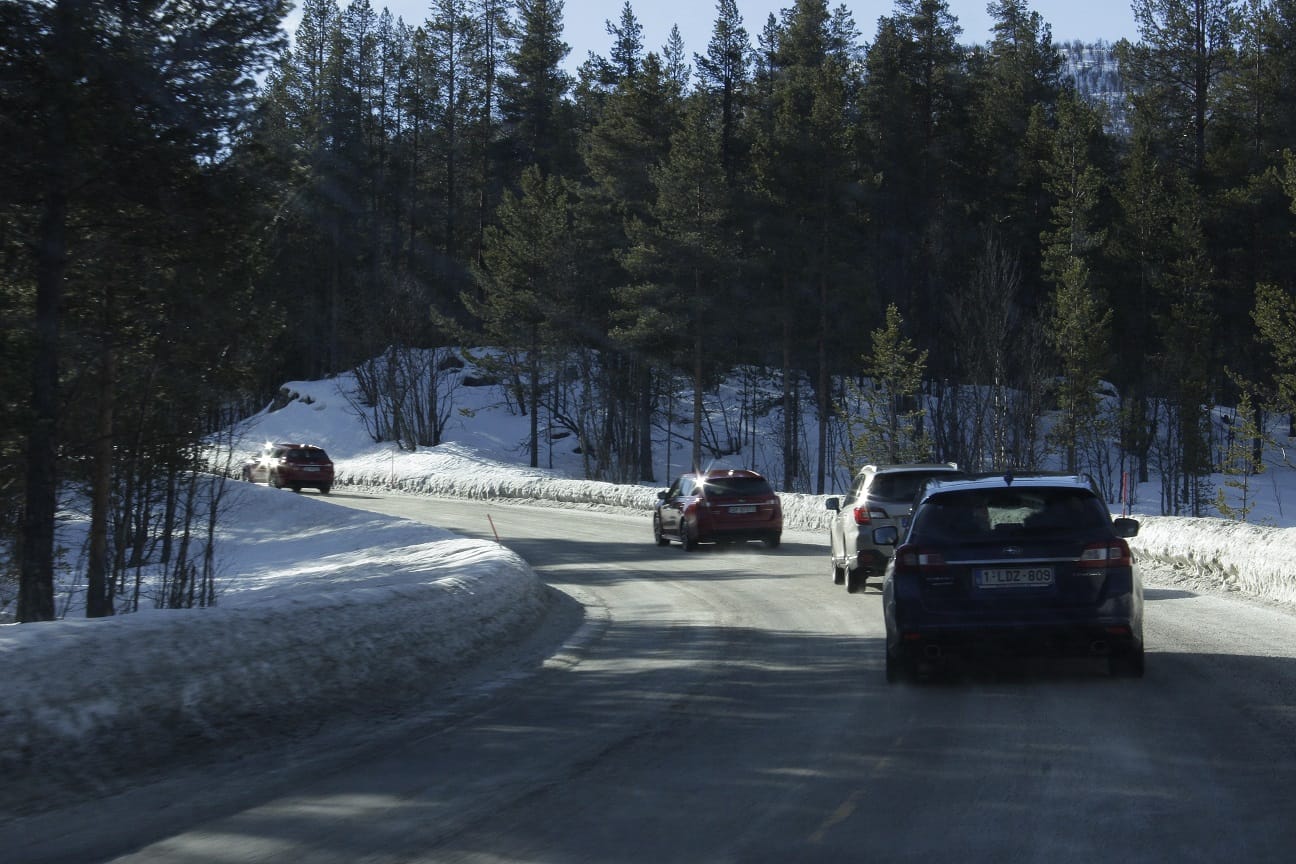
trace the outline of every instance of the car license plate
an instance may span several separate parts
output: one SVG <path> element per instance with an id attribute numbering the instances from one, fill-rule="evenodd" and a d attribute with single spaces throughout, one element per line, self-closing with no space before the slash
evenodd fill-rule
<path id="1" fill-rule="evenodd" d="M 976 570 L 974 575 L 978 587 L 988 589 L 1030 587 L 1046 587 L 1054 584 L 1054 571 L 1052 567 L 1021 567 L 1019 568 L 993 568 Z"/>
<path id="2" fill-rule="evenodd" d="M 302 470 L 306 472 L 315 472 L 319 471 L 319 466 L 302 466 Z"/>
<path id="3" fill-rule="evenodd" d="M 730 514 L 738 515 L 741 514 L 751 514 L 757 512 L 757 507 L 753 505 L 743 505 L 739 506 L 733 506 L 729 507 Z"/>

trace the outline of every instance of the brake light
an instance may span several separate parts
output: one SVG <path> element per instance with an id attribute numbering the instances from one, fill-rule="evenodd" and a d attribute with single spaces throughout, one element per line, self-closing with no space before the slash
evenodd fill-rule
<path id="1" fill-rule="evenodd" d="M 938 551 L 916 546 L 902 546 L 895 553 L 897 567 L 925 572 L 945 569 L 947 565 L 943 555 Z"/>
<path id="2" fill-rule="evenodd" d="M 1084 548 L 1077 562 L 1079 567 L 1086 568 L 1100 568 L 1120 566 L 1130 566 L 1132 562 L 1131 554 L 1127 543 L 1121 539 L 1114 539 L 1096 543 L 1091 543 Z"/>
<path id="3" fill-rule="evenodd" d="M 854 519 L 857 525 L 870 525 L 873 519 L 883 519 L 887 518 L 887 513 L 883 510 L 876 508 L 871 509 L 864 506 L 854 508 L 853 513 Z"/>

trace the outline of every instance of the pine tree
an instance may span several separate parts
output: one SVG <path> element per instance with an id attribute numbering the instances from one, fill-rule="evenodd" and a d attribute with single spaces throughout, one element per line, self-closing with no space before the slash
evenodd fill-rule
<path id="1" fill-rule="evenodd" d="M 682 36 L 677 26 L 672 26 L 667 42 L 661 47 L 661 57 L 665 75 L 674 87 L 674 94 L 676 98 L 682 98 L 688 89 L 692 73 L 692 69 L 687 60 L 687 54 Z"/>
<path id="2" fill-rule="evenodd" d="M 606 22 L 606 30 L 614 39 L 608 63 L 608 71 L 611 81 L 623 81 L 634 77 L 638 72 L 643 56 L 642 26 L 635 15 L 630 0 L 625 0 L 622 7 L 619 23 L 614 25 L 611 21 Z"/>
<path id="3" fill-rule="evenodd" d="M 1102 178 L 1092 154 L 1101 136 L 1101 120 L 1091 109 L 1070 91 L 1060 99 L 1051 160 L 1046 167 L 1047 188 L 1054 198 L 1051 221 L 1053 230 L 1043 235 L 1045 275 L 1055 286 L 1048 336 L 1059 360 L 1058 421 L 1050 437 L 1064 452 L 1066 471 L 1078 471 L 1078 455 L 1083 436 L 1096 430 L 1098 384 L 1106 369 L 1112 311 L 1091 282 L 1088 261 L 1104 243 L 1104 232 L 1096 226 L 1096 215 L 1102 194 Z"/>
<path id="4" fill-rule="evenodd" d="M 539 467 L 539 439 L 538 412 L 544 393 L 543 370 L 557 330 L 570 303 L 565 291 L 571 282 L 571 197 L 562 178 L 545 176 L 536 165 L 522 172 L 519 194 L 506 193 L 496 213 L 497 225 L 487 228 L 482 267 L 477 273 L 481 298 L 465 295 L 464 302 L 478 318 L 490 342 L 509 352 L 510 371 L 530 416 L 529 453 L 531 467 Z"/>
<path id="5" fill-rule="evenodd" d="M 757 233 L 771 260 L 774 294 L 771 304 L 778 312 L 784 385 L 784 488 L 792 489 L 800 472 L 796 404 L 795 369 L 816 368 L 815 391 L 820 430 L 813 486 L 821 491 L 825 484 L 830 371 L 827 349 L 838 320 L 835 311 L 847 304 L 851 251 L 856 246 L 850 196 L 852 176 L 849 94 L 854 93 L 852 55 L 842 22 L 831 19 L 824 0 L 801 0 L 789 12 L 773 60 L 778 69 L 769 91 L 768 123 L 756 131 L 754 162 L 760 199 Z M 815 333 L 813 357 L 802 357 L 803 329 Z"/>
<path id="6" fill-rule="evenodd" d="M 1136 109 L 1159 118 L 1161 143 L 1195 184 L 1201 186 L 1206 178 L 1208 141 L 1207 128 L 1213 115 L 1214 88 L 1233 58 L 1236 29 L 1235 0 L 1133 0 L 1131 7 L 1142 40 L 1135 44 L 1123 39 L 1115 48 L 1122 76 L 1126 80 Z"/>
<path id="7" fill-rule="evenodd" d="M 561 64 L 571 48 L 562 40 L 563 0 L 519 0 L 517 7 L 520 24 L 518 39 L 508 58 L 511 69 L 500 81 L 501 109 L 505 126 L 510 129 L 509 142 L 512 151 L 509 175 L 516 178 L 526 166 L 537 165 L 545 175 L 575 176 L 575 155 L 567 120 L 568 112 L 564 98 L 570 88 L 570 79 Z"/>
<path id="8" fill-rule="evenodd" d="M 1259 283 L 1255 289 L 1255 301 L 1251 314 L 1260 342 L 1269 349 L 1272 361 L 1274 390 L 1273 395 L 1273 404 L 1276 409 L 1296 416 L 1296 303 L 1288 292 L 1273 283 Z"/>
<path id="9" fill-rule="evenodd" d="M 1237 10 L 1237 53 L 1216 85 L 1212 100 L 1210 165 L 1215 189 L 1207 215 L 1207 231 L 1219 280 L 1217 307 L 1220 320 L 1219 341 L 1229 344 L 1244 344 L 1252 338 L 1253 325 L 1245 304 L 1234 302 L 1232 298 L 1249 295 L 1257 283 L 1268 282 L 1291 286 L 1296 266 L 1296 250 L 1291 241 L 1296 225 L 1281 185 L 1282 150 L 1291 143 L 1290 133 L 1296 129 L 1296 105 L 1287 89 L 1296 70 L 1291 57 L 1293 32 L 1283 15 L 1296 16 L 1296 3 L 1267 0 L 1241 0 Z M 1234 361 L 1236 374 L 1249 379 L 1263 379 L 1268 373 L 1263 352 L 1240 352 Z"/>
<path id="10" fill-rule="evenodd" d="M 478 175 L 479 188 L 477 205 L 473 262 L 480 263 L 480 254 L 484 241 L 484 231 L 503 184 L 496 143 L 501 126 L 499 84 L 502 69 L 513 44 L 514 30 L 511 14 L 514 7 L 512 0 L 474 0 L 474 24 L 480 36 L 479 52 L 474 63 L 472 73 L 481 86 L 480 112 L 477 119 L 475 136 L 479 162 Z"/>
<path id="11" fill-rule="evenodd" d="M 1086 434 L 1097 429 L 1098 389 L 1108 347 L 1108 333 L 1113 312 L 1098 300 L 1089 282 L 1089 272 L 1081 259 L 1070 256 L 1067 266 L 1055 275 L 1057 282 L 1048 336 L 1059 360 L 1060 376 L 1057 388 L 1058 418 L 1050 437 L 1063 450 L 1066 471 L 1079 471 L 1078 452 Z"/>
<path id="12" fill-rule="evenodd" d="M 1199 220 L 1182 213 L 1173 233 L 1177 256 L 1169 262 L 1162 288 L 1165 293 L 1166 315 L 1159 323 L 1162 339 L 1157 363 L 1167 394 L 1170 413 L 1169 444 L 1165 451 L 1171 462 L 1162 479 L 1166 503 L 1172 513 L 1201 516 L 1209 499 L 1206 478 L 1213 466 L 1210 457 L 1207 406 L 1216 371 L 1222 367 L 1211 337 L 1216 322 L 1210 304 L 1213 275 L 1206 253 Z M 1186 345 L 1198 346 L 1198 350 L 1186 352 L 1181 349 Z"/>
<path id="13" fill-rule="evenodd" d="M 728 186 L 734 189 L 742 155 L 740 151 L 740 121 L 743 117 L 744 95 L 750 81 L 751 45 L 735 0 L 717 0 L 717 14 L 706 56 L 695 56 L 701 86 L 719 102 L 721 134 L 721 161 Z"/>
<path id="14" fill-rule="evenodd" d="M 1121 298 L 1122 313 L 1113 320 L 1113 339 L 1115 347 L 1115 382 L 1124 400 L 1122 448 L 1134 456 L 1139 484 L 1148 482 L 1150 475 L 1150 455 L 1157 424 L 1152 405 L 1162 386 L 1154 371 L 1158 342 L 1157 319 L 1164 315 L 1159 288 L 1173 251 L 1172 225 L 1179 205 L 1174 191 L 1176 180 L 1168 174 L 1165 162 L 1156 157 L 1156 147 L 1139 116 L 1135 117 L 1134 133 L 1114 195 L 1122 214 L 1112 227 L 1111 244 L 1117 263 L 1110 295 Z"/>
<path id="15" fill-rule="evenodd" d="M 978 232 L 964 219 L 966 186 L 956 155 L 969 149 L 966 134 L 967 77 L 965 52 L 958 41 L 962 32 L 944 0 L 897 0 L 894 14 L 879 21 L 878 31 L 868 53 L 862 94 L 861 135 L 865 143 L 865 163 L 874 182 L 867 187 L 872 281 L 880 288 L 879 305 L 894 301 L 907 315 L 921 346 L 934 350 L 948 330 L 940 312 L 949 306 L 941 299 L 962 289 L 955 282 L 966 277 L 967 261 L 976 256 Z M 948 365 L 946 351 L 933 354 L 942 376 L 957 375 Z M 954 242 L 971 238 L 970 249 Z"/>
<path id="16" fill-rule="evenodd" d="M 1245 522 L 1256 504 L 1251 480 L 1266 470 L 1263 459 L 1257 457 L 1257 450 L 1252 443 L 1262 438 L 1262 432 L 1255 420 L 1256 414 L 1250 393 L 1244 391 L 1236 409 L 1228 420 L 1228 427 L 1226 443 L 1221 463 L 1215 467 L 1224 476 L 1223 487 L 1217 490 L 1217 496 L 1214 503 L 1216 509 L 1224 518 Z"/>
<path id="17" fill-rule="evenodd" d="M 470 208 L 475 197 L 471 185 L 474 181 L 469 174 L 479 163 L 471 149 L 470 132 L 482 110 L 481 80 L 476 79 L 474 62 L 480 55 L 483 36 L 471 14 L 468 0 L 435 0 L 428 26 L 429 73 L 433 76 L 432 90 L 436 95 L 434 112 L 431 119 L 436 143 L 433 156 L 439 176 L 435 184 L 443 201 L 442 216 L 441 247 L 447 258 L 462 260 L 467 247 L 462 238 L 462 214 Z"/>
<path id="18" fill-rule="evenodd" d="M 723 368 L 736 359 L 730 346 L 709 340 L 709 324 L 728 303 L 737 273 L 734 263 L 738 246 L 737 230 L 719 157 L 721 146 L 718 126 L 709 99 L 697 92 L 688 99 L 683 122 L 673 138 L 668 159 L 651 174 L 657 197 L 649 221 L 633 220 L 628 227 L 631 246 L 624 259 L 632 281 L 618 292 L 619 322 L 614 338 L 634 352 L 651 358 L 656 366 L 683 368 L 692 382 L 692 466 L 703 465 L 703 396 L 709 384 Z"/>
<path id="19" fill-rule="evenodd" d="M 1022 257 L 1023 301 L 1037 308 L 1045 303 L 1045 293 L 1039 271 L 1039 236 L 1050 222 L 1041 166 L 1049 160 L 1047 130 L 1054 124 L 1054 108 L 1060 89 L 1061 59 L 1053 43 L 1051 29 L 1038 12 L 1029 11 L 1026 0 L 996 0 L 987 6 L 993 20 L 992 38 L 969 83 L 977 106 L 974 116 L 974 159 L 981 164 L 976 193 L 973 199 L 980 220 L 995 226 L 1002 243 Z"/>
<path id="20" fill-rule="evenodd" d="M 5 236 L 16 236 L 32 257 L 17 269 L 24 281 L 23 319 L 35 333 L 25 358 L 31 369 L 30 411 L 27 420 L 18 620 L 39 621 L 53 619 L 54 517 L 60 480 L 85 480 L 91 492 L 93 546 L 88 574 L 90 615 L 110 614 L 112 607 L 107 575 L 108 504 L 115 472 L 118 406 L 140 383 L 122 372 L 118 362 L 151 344 L 166 323 L 167 301 L 188 288 L 174 278 L 188 265 L 222 270 L 184 228 L 226 229 L 201 192 L 219 176 L 215 165 L 226 156 L 251 107 L 255 74 L 281 45 L 278 24 L 285 10 L 280 1 L 240 2 L 213 0 L 201 8 L 160 9 L 150 1 L 100 4 L 61 0 L 3 10 L 5 79 L 31 86 L 4 89 L 4 117 L 27 119 L 21 126 L 5 124 L 6 172 L 31 175 L 6 193 Z M 95 408 L 93 420 L 76 414 L 63 397 L 63 385 L 84 389 Z M 90 470 L 68 479 L 56 471 L 59 450 L 72 456 L 62 465 L 87 465 Z M 74 341 L 64 338 L 67 324 L 88 325 Z M 83 345 L 94 362 L 88 365 L 68 351 Z M 177 423 L 192 423 L 193 407 Z"/>
<path id="21" fill-rule="evenodd" d="M 872 354 L 861 358 L 863 387 L 853 388 L 851 400 L 864 409 L 858 416 L 844 406 L 837 407 L 847 426 L 847 449 L 843 456 L 848 465 L 857 466 L 877 462 L 895 463 L 928 461 L 931 457 L 931 442 L 924 428 L 925 409 L 921 406 L 922 384 L 928 353 L 917 349 L 903 333 L 903 319 L 897 307 L 893 303 L 887 307 L 885 324 L 872 332 Z"/>
<path id="22" fill-rule="evenodd" d="M 611 282 L 603 286 L 589 286 L 598 299 L 590 305 L 615 311 L 619 301 L 607 294 L 608 285 L 621 286 L 637 280 L 626 272 L 625 256 L 634 242 L 627 234 L 633 229 L 641 233 L 656 230 L 657 189 L 653 176 L 667 161 L 672 138 L 680 123 L 681 102 L 675 82 L 668 75 L 655 51 L 646 54 L 634 75 L 620 80 L 604 100 L 601 117 L 587 137 L 584 158 L 591 184 L 583 196 L 587 244 L 596 251 L 594 261 Z M 650 366 L 632 353 L 622 357 L 621 346 L 613 345 L 604 367 L 604 400 L 629 407 L 627 421 L 618 435 L 612 431 L 613 411 L 605 414 L 609 425 L 602 438 L 609 441 L 619 437 L 633 454 L 634 474 L 641 476 L 652 469 L 645 461 L 652 409 L 647 400 Z M 619 471 L 608 457 L 605 470 Z"/>

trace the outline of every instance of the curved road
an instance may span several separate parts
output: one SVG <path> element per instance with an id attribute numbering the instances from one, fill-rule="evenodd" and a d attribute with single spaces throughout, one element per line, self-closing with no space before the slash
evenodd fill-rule
<path id="1" fill-rule="evenodd" d="M 788 534 L 781 549 L 654 547 L 648 517 L 404 497 L 341 496 L 335 502 L 419 519 L 469 536 L 492 537 L 492 528 L 557 590 L 548 628 L 461 681 L 424 714 L 335 729 L 289 753 L 278 753 L 85 808 L 79 828 L 44 846 L 49 860 L 152 862 L 490 862 L 747 862 L 924 861 L 1157 862 L 1282 861 L 1296 858 L 1296 618 L 1289 610 L 1169 588 L 1148 590 L 1146 679 L 1108 679 L 1100 663 L 1015 663 L 975 669 L 952 681 L 887 686 L 882 674 L 882 621 L 876 584 L 854 597 L 830 582 L 822 537 Z"/>

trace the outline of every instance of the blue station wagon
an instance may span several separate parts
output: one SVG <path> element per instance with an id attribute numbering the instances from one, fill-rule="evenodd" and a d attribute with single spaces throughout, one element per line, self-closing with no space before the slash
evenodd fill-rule
<path id="1" fill-rule="evenodd" d="M 884 574 L 883 601 L 886 631 L 886 674 L 889 681 L 930 671 L 950 658 L 1001 652 L 1103 657 L 1113 675 L 1143 676 L 1143 588 L 1126 538 L 1137 536 L 1137 520 L 1112 517 L 1108 507 L 1086 479 L 1075 475 L 1009 475 L 931 482 L 917 503 L 905 537 L 894 526 L 876 529 L 877 542 L 898 544 Z"/>

